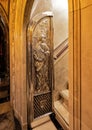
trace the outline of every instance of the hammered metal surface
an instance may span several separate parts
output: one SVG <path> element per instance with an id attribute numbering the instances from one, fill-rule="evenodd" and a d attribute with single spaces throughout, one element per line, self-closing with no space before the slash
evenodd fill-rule
<path id="1" fill-rule="evenodd" d="M 50 67 L 50 37 L 49 33 L 50 27 L 50 21 L 49 17 L 42 19 L 37 25 L 35 29 L 34 30 L 32 40 L 32 53 L 33 59 L 31 60 L 33 60 L 34 80 L 34 87 L 35 93 L 41 93 L 39 92 L 49 91 L 50 89 L 50 79 L 49 81 L 50 77 L 49 71 Z"/>
<path id="2" fill-rule="evenodd" d="M 29 26 L 28 31 L 28 51 L 29 52 L 28 57 L 29 65 L 28 63 L 29 69 L 29 82 L 30 88 L 29 86 L 30 96 L 29 106 L 30 112 L 28 113 L 32 113 L 30 115 L 30 120 L 33 121 L 34 121 L 34 119 L 49 113 L 52 112 L 52 77 L 53 77 L 52 74 L 53 69 L 52 65 L 53 60 L 52 53 L 52 32 L 51 27 L 52 29 L 51 21 L 51 17 L 46 15 L 46 16 L 41 18 L 41 19 L 37 21 L 33 21 L 32 23 L 33 24 Z"/>

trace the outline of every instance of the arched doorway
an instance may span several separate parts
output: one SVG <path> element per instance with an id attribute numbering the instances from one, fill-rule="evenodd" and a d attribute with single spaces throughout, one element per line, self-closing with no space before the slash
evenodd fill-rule
<path id="1" fill-rule="evenodd" d="M 77 21 L 79 16 L 80 16 L 80 12 L 79 11 L 78 15 L 76 15 L 72 13 L 75 8 L 77 8 L 77 5 L 78 7 L 77 2 L 74 7 L 74 1 L 67 1 L 68 3 L 68 5 L 69 9 L 68 7 L 69 21 L 69 42 L 70 40 L 69 45 L 69 58 L 73 59 L 72 60 L 72 61 L 73 62 L 69 61 L 69 66 L 70 68 L 68 76 L 69 74 L 69 87 L 70 85 L 69 92 L 70 96 L 69 97 L 69 107 L 68 118 L 69 118 L 68 122 L 68 126 L 69 127 L 65 126 L 66 129 L 74 129 L 76 130 L 77 126 L 79 130 L 80 128 L 80 120 L 79 118 L 79 122 L 78 123 L 76 119 L 75 118 L 76 113 L 79 117 L 80 118 L 80 105 L 79 106 L 80 102 L 80 96 L 77 98 L 79 102 L 76 102 L 75 99 L 76 95 L 78 96 L 76 92 L 74 90 L 78 89 L 75 83 L 75 86 L 73 86 L 76 81 L 76 78 L 80 78 L 80 73 L 77 73 L 75 77 L 75 75 L 73 75 L 77 72 L 75 71 L 78 71 L 75 65 L 76 62 L 79 61 L 80 58 L 78 57 L 79 59 L 74 60 L 75 57 L 74 56 L 76 55 L 74 51 L 76 49 L 74 48 L 77 44 L 74 40 L 74 32 L 77 35 L 74 29 L 75 27 L 76 29 L 75 25 L 76 21 L 73 19 L 75 19 L 74 17 L 76 16 Z M 59 120 L 63 120 L 64 119 L 60 119 L 60 115 L 59 114 L 58 120 L 61 122 L 61 126 L 62 125 L 62 121 Z M 80 24 L 80 21 L 78 21 L 78 24 Z M 80 48 L 78 48 L 79 50 L 80 53 Z M 72 56 L 71 54 L 72 51 Z M 80 85 L 79 88 L 80 90 Z M 71 68 L 70 66 L 71 64 Z M 73 73 L 71 73 L 72 71 Z M 67 84 L 68 86 L 68 83 Z"/>
<path id="2" fill-rule="evenodd" d="M 4 103 L 9 101 L 10 99 L 10 63 L 9 59 L 10 61 L 9 54 L 9 39 L 8 24 L 6 19 L 8 18 L 5 19 L 5 17 L 3 17 L 3 12 L 5 11 L 2 11 L 2 14 L 0 16 L 0 103 Z"/>
<path id="3" fill-rule="evenodd" d="M 29 119 L 31 124 L 35 119 L 40 117 L 40 118 L 45 116 L 43 115 L 48 115 L 49 112 L 50 114 L 54 112 L 56 116 L 58 121 L 67 129 L 69 129 L 69 113 L 67 109 L 69 109 L 68 105 L 68 101 L 69 99 L 66 101 L 62 95 L 65 93 L 67 97 L 66 98 L 70 98 L 69 97 L 69 89 L 67 88 L 68 82 L 68 1 L 63 2 L 59 1 L 57 5 L 53 0 L 50 6 L 48 2 L 48 6 L 44 5 L 46 6 L 43 7 L 48 9 L 39 9 L 39 5 L 40 5 L 42 1 L 36 2 L 35 0 L 34 2 L 31 15 L 30 17 L 30 21 L 27 30 L 27 47 L 28 53 L 27 57 L 28 61 L 27 60 L 28 72 L 28 84 L 29 82 L 28 90 L 30 94 L 29 95 L 28 109 L 30 117 Z M 54 64 L 55 72 L 54 74 L 53 71 L 53 62 L 52 58 L 54 53 L 56 53 L 55 60 L 57 60 L 58 64 L 59 65 Z M 54 13 L 54 16 L 52 18 L 52 23 L 51 21 L 49 16 L 50 16 L 51 12 Z M 50 56 L 49 60 L 45 56 L 47 51 L 48 51 Z M 50 77 L 55 77 L 53 82 L 52 78 Z M 59 74 L 56 73 L 57 69 L 59 72 Z M 43 45 L 44 43 L 44 50 L 41 44 Z M 50 13 L 48 10 L 52 9 Z M 43 42 L 43 36 L 45 40 Z M 54 76 L 55 73 L 57 77 Z M 51 82 L 48 82 L 48 78 L 49 80 Z M 62 115 L 64 114 L 62 113 L 68 113 L 66 114 Z M 59 107 L 60 108 L 62 109 L 60 111 Z M 53 5 L 53 9 L 52 7 L 51 5 Z M 62 13 L 63 11 L 63 15 L 62 17 Z M 60 99 L 60 95 L 61 93 L 61 97 Z M 51 105 L 54 104 L 53 106 Z M 59 115 L 59 120 L 58 118 Z"/>
<path id="4" fill-rule="evenodd" d="M 13 43 L 13 46 L 11 50 L 13 50 L 13 55 L 11 55 L 12 59 L 11 64 L 13 70 L 11 73 L 12 76 L 13 74 L 12 85 L 12 101 L 14 108 L 15 111 L 21 121 L 21 124 L 24 125 L 28 123 L 27 117 L 28 119 L 29 117 L 29 116 L 27 112 L 27 105 L 26 101 L 28 101 L 29 96 L 28 98 L 29 91 L 26 92 L 27 88 L 28 90 L 28 85 L 26 81 L 28 80 L 28 78 L 26 74 L 26 47 L 27 43 L 26 38 L 26 30 L 28 23 L 30 19 L 30 14 L 33 4 L 34 0 L 24 0 L 24 2 L 21 1 L 23 0 L 20 0 L 11 4 L 11 13 L 14 12 L 11 18 L 12 20 L 10 21 L 11 29 L 11 33 L 10 31 L 11 36 L 10 41 L 11 39 L 11 46 Z M 80 3 L 80 1 L 78 0 L 79 3 L 75 2 L 76 1 L 69 0 L 69 40 L 70 41 L 69 46 L 70 52 L 69 52 L 71 56 L 70 57 L 71 61 L 69 61 L 70 63 L 70 65 L 69 65 L 71 68 L 69 73 L 70 77 L 69 85 L 71 86 L 70 89 L 70 98 L 69 96 L 71 110 L 70 111 L 70 126 L 71 130 L 76 130 L 78 124 L 79 122 L 74 118 L 76 114 L 77 115 L 80 116 L 80 103 L 75 101 L 76 100 L 75 95 L 77 95 L 78 96 L 78 100 L 79 102 L 80 98 L 75 92 L 77 88 L 76 86 L 77 86 L 75 82 L 76 82 L 76 78 L 80 79 L 79 78 L 79 73 L 76 73 L 77 68 L 76 64 L 77 60 L 74 61 L 74 55 L 75 57 L 77 53 L 73 50 L 77 47 L 77 42 L 73 40 L 76 33 L 76 36 L 79 36 L 79 33 L 77 33 L 76 28 L 76 21 L 79 23 L 80 23 L 79 16 L 80 18 L 80 12 L 77 13 L 79 14 L 74 14 L 74 10 L 75 10 L 79 7 Z M 20 8 L 20 3 L 23 4 L 23 8 Z M 17 55 L 17 49 L 19 49 L 19 55 Z M 21 77 L 20 82 L 18 78 L 18 77 Z M 20 13 L 22 17 L 20 17 L 19 13 Z M 14 60 L 15 58 L 17 61 L 17 62 Z M 77 109 L 75 108 L 77 105 Z M 78 62 L 80 59 L 79 57 Z M 73 20 L 75 19 L 76 17 L 76 20 Z M 19 103 L 19 104 L 16 103 L 20 102 Z M 12 7 L 13 4 L 13 9 Z M 15 16 L 16 14 L 16 18 Z M 18 27 L 17 25 L 18 23 Z M 76 128 L 74 128 L 75 126 Z M 74 84 L 75 83 L 75 86 Z M 80 120 L 80 117 L 79 118 Z"/>
<path id="5" fill-rule="evenodd" d="M 53 96 L 53 99 L 55 95 L 51 96 L 49 96 L 44 99 L 44 95 L 48 93 L 48 91 L 42 91 L 41 89 L 44 85 L 42 84 L 41 86 L 41 83 L 43 79 L 41 76 L 43 74 L 39 71 L 37 71 L 37 67 L 40 68 L 42 60 L 38 57 L 39 55 L 39 51 L 38 53 L 36 52 L 37 50 L 38 49 L 42 47 L 39 47 L 39 37 L 42 37 L 39 35 L 44 35 L 44 30 L 46 30 L 46 28 L 45 27 L 42 31 L 41 28 L 41 26 L 44 26 L 39 22 L 41 22 L 41 18 L 44 16 L 42 15 L 47 13 L 43 9 L 40 15 L 40 13 L 37 13 L 37 11 L 39 12 L 42 10 L 39 7 L 42 1 L 38 2 L 34 1 L 33 9 L 32 12 L 30 20 L 30 24 L 28 25 L 27 32 L 27 45 L 28 43 L 27 49 L 28 47 L 28 53 L 27 57 L 28 61 L 27 60 L 28 68 L 28 74 L 27 72 L 28 78 L 28 90 L 29 94 L 28 99 L 28 120 L 29 126 L 32 125 L 34 126 L 32 122 L 34 122 L 35 119 L 45 115 L 45 114 L 49 114 L 48 113 L 48 111 L 45 111 L 47 106 L 48 109 L 50 103 L 50 110 L 49 112 L 55 112 L 55 114 L 59 113 L 59 117 L 61 116 L 58 121 L 61 122 L 61 125 L 63 125 L 62 122 L 64 121 L 65 122 L 64 127 L 67 129 L 69 129 L 69 123 L 69 119 L 68 119 L 67 120 L 65 116 L 64 118 L 68 121 L 68 123 L 63 119 L 62 119 L 63 114 L 63 112 L 59 111 L 58 113 L 56 108 L 56 111 L 53 111 L 51 107 L 51 103 L 52 105 L 54 101 L 55 100 L 51 99 Z M 52 73 L 53 74 L 53 69 L 52 71 L 49 65 L 50 72 L 49 75 Z M 58 87 L 57 85 L 55 89 L 54 87 L 54 94 L 56 90 L 57 91 L 57 87 Z M 56 105 L 53 105 L 53 109 L 55 110 Z M 50 93 L 50 95 L 52 95 L 53 91 L 53 88 L 51 92 Z M 49 32 L 52 32 L 51 27 L 50 28 Z M 58 32 L 60 30 L 57 30 L 56 34 L 58 35 Z M 55 82 L 51 82 L 51 84 L 53 84 L 53 87 Z M 66 33 L 68 32 L 68 28 L 67 27 L 67 32 L 63 32 Z M 53 64 L 53 60 L 51 60 L 52 63 L 50 64 Z M 44 74 L 48 73 L 44 71 Z M 58 104 L 56 103 L 54 104 L 57 104 L 57 108 L 58 108 Z M 67 2 L 66 1 L 68 7 L 68 0 Z M 38 7 L 38 8 L 34 6 L 37 5 Z M 69 118 L 69 111 L 68 113 L 68 117 Z M 36 53 L 35 55 L 34 57 L 34 52 Z M 69 81 L 66 81 L 66 85 L 67 83 Z M 52 43 L 50 43 L 49 48 L 51 44 Z M 66 46 L 62 45 L 65 47 L 68 47 Z M 49 79 L 51 81 L 50 76 Z M 59 20 L 57 23 L 60 22 Z M 67 26 L 69 26 L 68 25 L 64 25 Z M 57 28 L 57 27 L 55 28 L 56 30 Z M 59 32 L 61 33 L 63 31 Z M 58 90 L 59 92 L 60 90 L 60 89 Z M 59 93 L 58 96 L 60 96 Z M 60 4 L 63 2 L 59 3 Z M 68 10 L 67 13 L 68 15 Z M 58 46 L 60 47 L 59 44 Z M 64 49 L 63 47 L 62 50 Z M 37 61 L 36 63 L 34 62 Z M 41 78 L 40 80 L 40 76 L 41 77 Z M 34 9 L 34 13 L 33 11 Z M 66 23 L 68 24 L 68 22 Z M 61 30 L 62 28 L 63 28 L 62 26 Z M 59 42 L 61 42 L 60 40 Z M 40 62 L 40 66 L 39 64 Z M 67 73 L 66 75 L 68 75 Z M 53 77 L 53 75 L 51 76 Z M 63 76 L 62 74 L 61 76 Z M 59 76 L 58 78 L 60 78 Z M 65 76 L 64 78 L 66 78 Z M 60 102 L 62 102 L 61 100 Z M 48 105 L 47 103 L 48 101 Z M 50 33 L 49 34 L 50 36 Z M 62 34 L 59 34 L 60 35 Z M 54 46 L 53 47 L 54 49 Z"/>

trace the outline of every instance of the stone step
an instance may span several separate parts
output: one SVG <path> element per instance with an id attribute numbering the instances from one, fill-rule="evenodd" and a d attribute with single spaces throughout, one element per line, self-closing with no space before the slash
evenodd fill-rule
<path id="1" fill-rule="evenodd" d="M 64 107 L 68 110 L 69 106 L 69 90 L 67 89 L 63 90 L 60 92 L 60 94 L 62 103 Z"/>
<path id="2" fill-rule="evenodd" d="M 58 101 L 54 102 L 55 113 L 57 114 L 58 112 L 59 116 L 60 118 L 61 116 L 61 120 L 63 120 L 68 126 L 69 124 L 69 112 L 68 111 L 61 102 L 59 99 Z"/>
<path id="3" fill-rule="evenodd" d="M 64 98 L 65 100 L 69 100 L 69 90 L 67 89 L 60 91 L 60 96 Z"/>
<path id="4" fill-rule="evenodd" d="M 46 122 L 32 129 L 35 130 L 57 130 L 57 129 L 54 125 L 52 121 L 47 121 L 49 122 Z"/>
<path id="5" fill-rule="evenodd" d="M 38 126 L 47 122 L 50 121 L 50 117 L 48 116 L 43 116 L 43 117 L 35 119 L 32 123 L 31 121 L 31 127 L 33 128 L 38 127 Z"/>

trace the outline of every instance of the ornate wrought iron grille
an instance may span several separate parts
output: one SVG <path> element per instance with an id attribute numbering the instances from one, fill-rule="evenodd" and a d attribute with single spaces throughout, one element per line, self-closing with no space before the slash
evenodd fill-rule
<path id="1" fill-rule="evenodd" d="M 49 93 L 36 96 L 34 96 L 34 118 L 36 118 L 45 114 L 52 112 L 52 96 L 51 92 Z"/>

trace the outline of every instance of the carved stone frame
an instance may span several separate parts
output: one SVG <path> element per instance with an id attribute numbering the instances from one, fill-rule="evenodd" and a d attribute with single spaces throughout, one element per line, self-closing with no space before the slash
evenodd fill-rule
<path id="1" fill-rule="evenodd" d="M 22 126 L 24 130 L 26 129 L 27 120 L 26 113 L 26 100 L 28 100 L 28 98 L 26 92 L 27 84 L 25 83 L 27 79 L 26 74 L 26 69 L 25 65 L 26 53 L 24 49 L 26 48 L 26 37 L 25 39 L 26 31 L 26 27 L 28 23 L 30 16 L 30 12 L 32 8 L 33 2 L 35 0 L 27 0 L 21 1 L 23 0 L 16 1 L 18 0 L 11 0 L 10 9 L 10 37 L 11 51 L 10 58 L 12 59 L 10 64 L 11 66 L 11 77 L 12 75 L 11 82 L 11 90 L 12 88 L 11 95 L 11 102 L 14 109 L 20 119 Z M 70 96 L 69 98 L 70 120 L 70 130 L 80 130 L 81 128 L 81 30 L 80 32 L 81 26 L 81 7 L 80 0 L 68 0 L 69 6 L 69 87 L 69 92 Z M 21 86 L 22 86 L 20 90 L 18 90 L 22 93 L 17 93 L 17 88 L 18 86 L 15 87 L 15 51 L 13 50 L 17 49 L 15 47 L 16 41 L 20 44 L 23 51 L 21 51 L 22 61 L 21 65 L 25 64 L 24 65 L 20 71 L 21 75 L 23 75 L 21 79 L 20 80 Z M 16 93 L 18 94 L 19 100 L 20 101 L 21 101 L 21 105 L 22 107 L 25 106 L 20 112 L 20 108 L 19 110 L 20 105 L 16 106 L 16 103 L 18 99 L 16 97 Z M 20 34 L 20 37 L 16 37 L 17 35 L 16 36 L 17 33 Z M 23 8 L 20 9 L 20 6 L 22 3 L 23 7 Z M 21 12 L 21 16 L 20 18 L 19 11 Z M 16 26 L 18 23 L 18 27 L 15 28 L 15 24 Z M 23 101 L 20 100 L 23 98 Z M 26 76 L 26 80 L 25 78 Z"/>
<path id="2" fill-rule="evenodd" d="M 80 0 L 69 0 L 69 110 L 70 114 L 69 112 L 70 128 L 68 129 L 73 130 L 81 130 L 81 5 Z"/>

